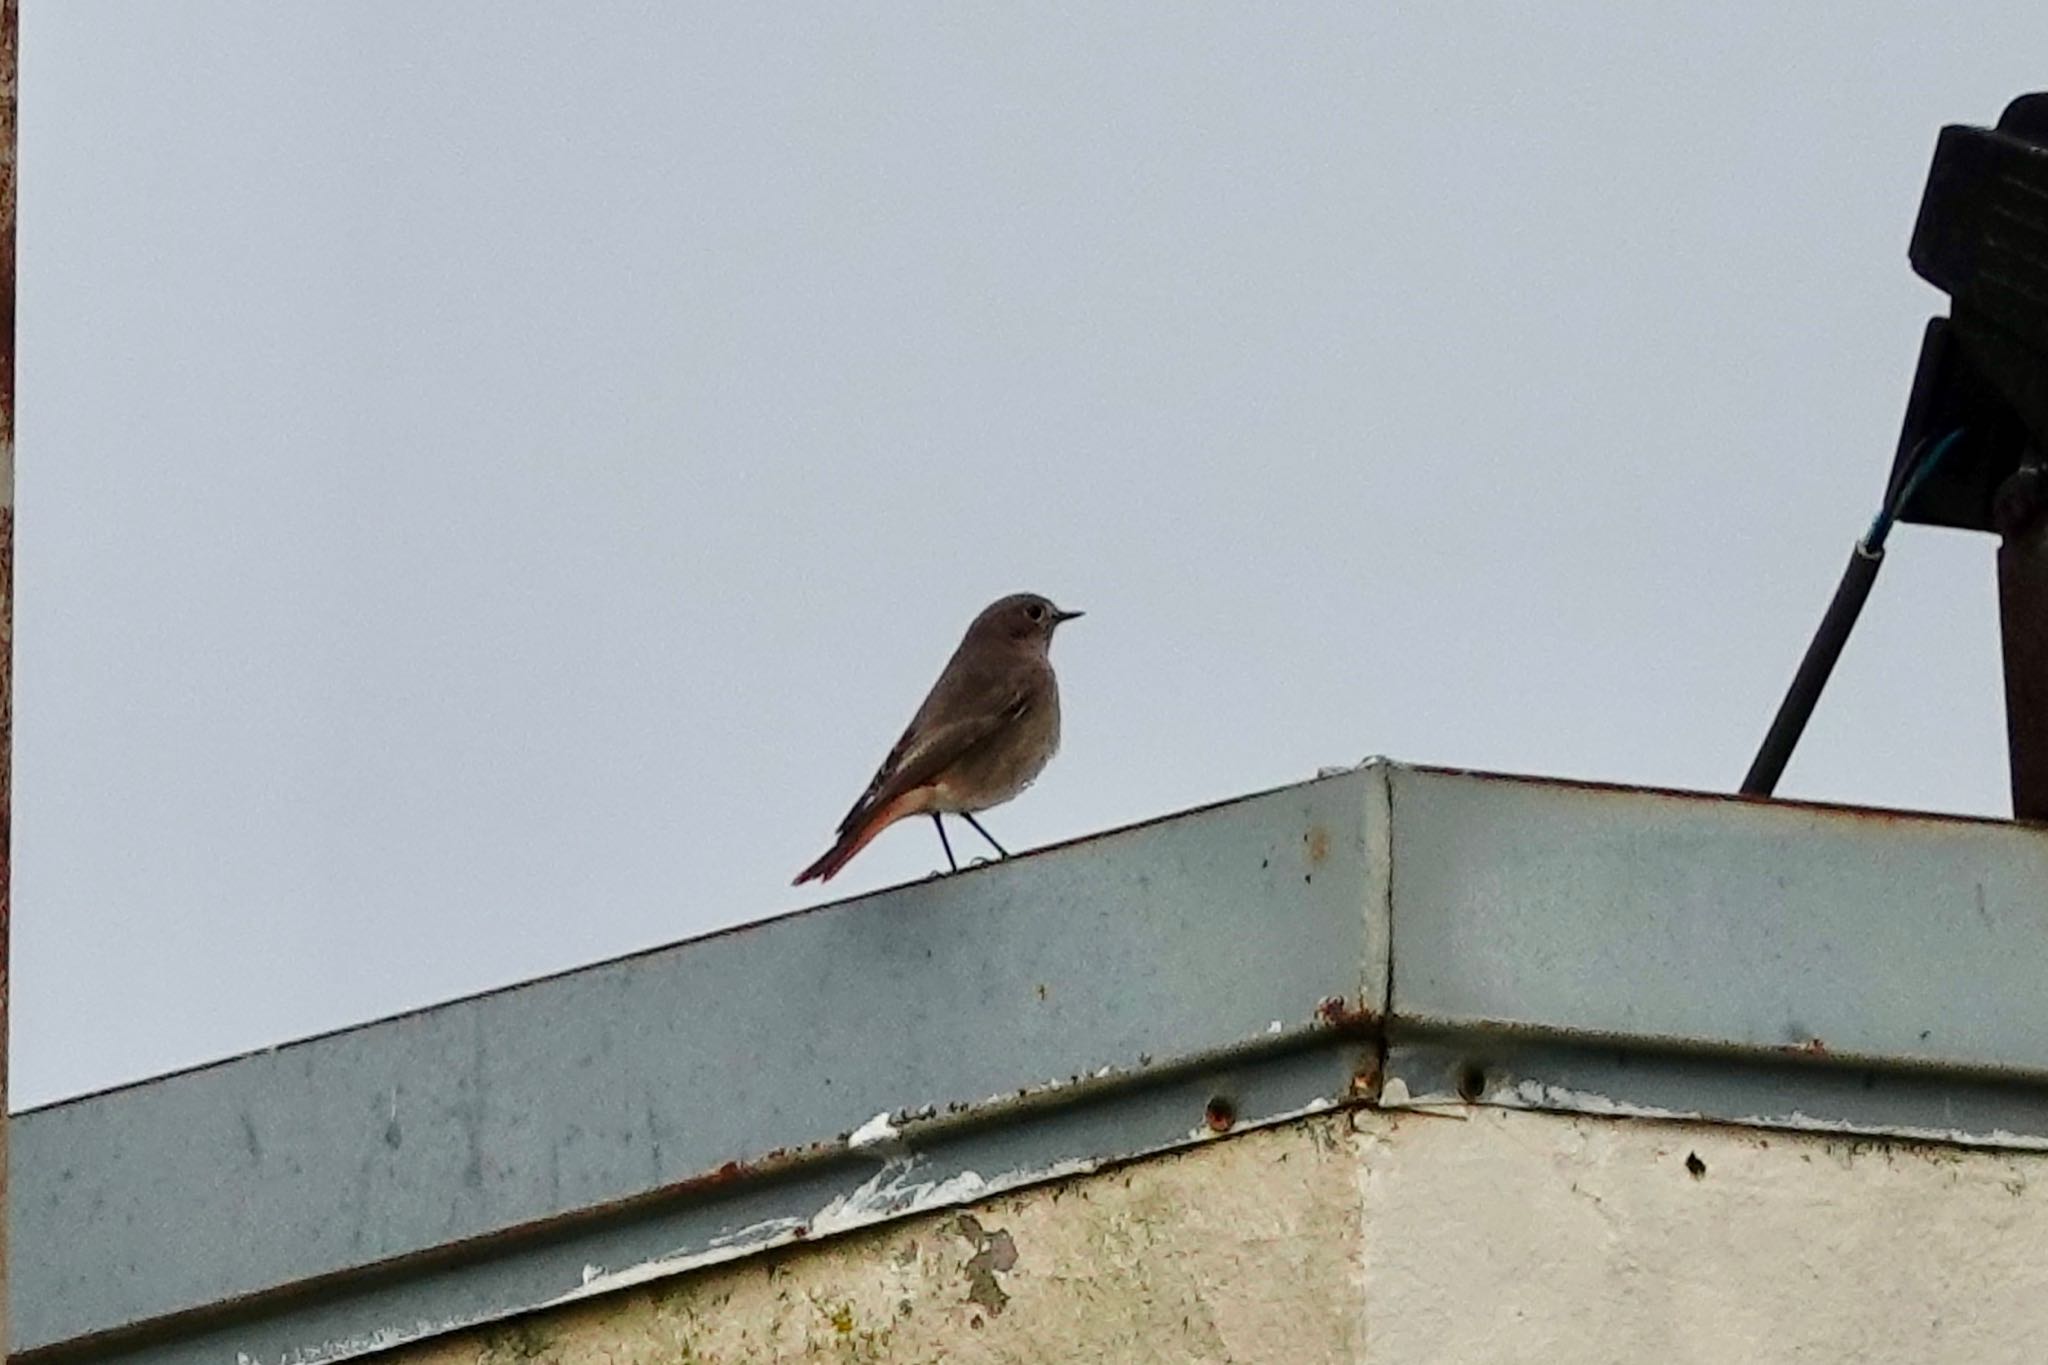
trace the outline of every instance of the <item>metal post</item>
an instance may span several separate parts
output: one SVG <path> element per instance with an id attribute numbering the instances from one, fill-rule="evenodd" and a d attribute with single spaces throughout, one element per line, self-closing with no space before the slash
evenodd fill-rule
<path id="1" fill-rule="evenodd" d="M 18 0 L 0 0 L 0 1361 L 5 1359 L 11 1339 L 8 1306 L 7 1060 L 11 894 L 12 625 L 13 618 L 16 242 L 18 91 Z"/>
<path id="2" fill-rule="evenodd" d="M 2003 538 L 1997 556 L 2013 816 L 2019 820 L 2048 821 L 2048 514 L 2048 469 L 2032 451 L 1999 489 L 1994 504 L 1994 521 Z"/>

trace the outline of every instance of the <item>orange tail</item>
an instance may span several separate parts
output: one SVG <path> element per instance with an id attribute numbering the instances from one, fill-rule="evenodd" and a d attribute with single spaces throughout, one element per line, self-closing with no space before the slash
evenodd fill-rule
<path id="1" fill-rule="evenodd" d="M 828 851 L 795 878 L 792 885 L 802 885 L 810 881 L 827 882 L 887 826 L 913 812 L 909 807 L 922 791 L 913 791 L 897 798 L 859 824 L 848 829 Z"/>

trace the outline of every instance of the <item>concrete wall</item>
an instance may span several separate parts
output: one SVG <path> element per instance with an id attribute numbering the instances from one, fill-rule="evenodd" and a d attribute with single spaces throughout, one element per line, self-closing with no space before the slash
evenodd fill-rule
<path id="1" fill-rule="evenodd" d="M 1751 1129 L 1477 1109 L 1441 1114 L 1368 1110 L 1326 1114 L 988 1201 L 648 1283 L 385 1356 L 412 1365 L 736 1365 L 740 1362 L 1060 1362 L 1413 1363 L 1903 1361 L 2048 1361 L 2048 1156 L 1858 1141 Z"/>

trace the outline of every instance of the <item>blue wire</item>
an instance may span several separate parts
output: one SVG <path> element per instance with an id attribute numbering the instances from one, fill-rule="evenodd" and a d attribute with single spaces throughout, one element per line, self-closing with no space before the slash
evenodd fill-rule
<path id="1" fill-rule="evenodd" d="M 1899 514 L 1955 444 L 1964 434 L 1964 429 L 1959 428 L 1946 434 L 1915 465 L 1899 492 L 1882 507 L 1873 520 L 1861 547 L 1868 555 L 1880 555 L 1883 551 L 1884 543 Z"/>

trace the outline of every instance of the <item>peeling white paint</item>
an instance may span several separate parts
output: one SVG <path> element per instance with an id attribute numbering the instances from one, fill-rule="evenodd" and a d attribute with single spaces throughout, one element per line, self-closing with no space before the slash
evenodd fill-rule
<path id="1" fill-rule="evenodd" d="M 891 1121 L 891 1114 L 886 1110 L 877 1114 L 855 1130 L 848 1139 L 849 1148 L 861 1150 L 899 1141 L 902 1135 Z"/>
<path id="2" fill-rule="evenodd" d="M 1899 1124 L 1867 1125 L 1844 1119 L 1811 1116 L 1797 1109 L 1785 1114 L 1752 1114 L 1722 1119 L 1693 1110 L 1678 1110 L 1623 1101 L 1605 1095 L 1525 1079 L 1490 1092 L 1483 1098 L 1504 1107 L 1563 1111 L 1606 1117 L 1725 1123 L 1737 1126 L 1825 1134 L 1843 1134 L 1882 1140 L 1904 1140 L 2041 1152 L 2048 1151 L 2048 1138 L 1995 1129 L 1984 1133 L 1960 1128 L 1920 1127 Z"/>
<path id="3" fill-rule="evenodd" d="M 960 1223 L 948 1209 L 782 1252 L 772 1277 L 745 1261 L 534 1316 L 521 1338 L 469 1335 L 404 1355 L 390 1365 L 477 1365 L 481 1361 L 545 1360 L 560 1365 L 675 1365 L 679 1360 L 834 1365 L 850 1361 L 945 1361 L 957 1365 L 1026 1361 L 1263 1361 L 1282 1357 L 1328 1365 L 1362 1358 L 1337 1344 L 1362 1340 L 1354 1290 L 1353 1164 L 1346 1135 L 1282 1129 L 1059 1187 L 1043 1186 L 969 1206 L 978 1223 Z M 933 1169 L 884 1173 L 856 1203 L 881 1201 L 892 1186 L 943 1185 Z"/>
<path id="4" fill-rule="evenodd" d="M 412 1343 L 487 1323 L 498 1314 L 457 1314 L 444 1321 L 418 1320 L 409 1326 L 380 1328 L 374 1331 L 273 1354 L 255 1355 L 239 1350 L 235 1353 L 237 1365 L 320 1365 L 393 1350 Z"/>
<path id="5" fill-rule="evenodd" d="M 585 1265 L 580 1286 L 540 1306 L 546 1307 L 615 1291 L 737 1259 L 795 1241 L 803 1222 L 794 1218 L 778 1218 L 755 1224 L 711 1240 L 701 1251 L 680 1250 L 615 1271 L 599 1266 Z"/>
<path id="6" fill-rule="evenodd" d="M 1510 1087 L 1500 1087 L 1487 1093 L 1482 1099 L 1509 1107 L 1565 1110 L 1606 1117 L 1699 1121 L 1703 1117 L 1700 1113 L 1632 1103 L 1596 1093 L 1556 1086 L 1525 1078 Z"/>
<path id="7" fill-rule="evenodd" d="M 1093 1158 L 1060 1162 L 1047 1167 L 1007 1173 L 992 1180 L 968 1169 L 944 1179 L 915 1180 L 911 1175 L 926 1159 L 914 1155 L 890 1159 L 870 1179 L 829 1201 L 808 1220 L 782 1216 L 718 1237 L 701 1250 L 676 1252 L 615 1271 L 585 1265 L 581 1285 L 540 1306 L 551 1307 L 664 1279 L 799 1241 L 807 1241 L 937 1209 L 956 1206 L 1027 1185 L 1094 1172 L 1102 1164 Z"/>
<path id="8" fill-rule="evenodd" d="M 2014 1149 L 2033 1152 L 2048 1152 L 2048 1138 L 1996 1129 L 1986 1132 L 1905 1125 L 1864 1125 L 1841 1120 L 1815 1118 L 1797 1110 L 1787 1115 L 1766 1117 L 1746 1116 L 1726 1121 L 1737 1125 L 1767 1128 L 1785 1128 L 1803 1132 L 1843 1134 L 1889 1141 L 1920 1141 L 1997 1149 Z"/>
<path id="9" fill-rule="evenodd" d="M 986 1236 L 942 1210 L 785 1256 L 772 1277 L 740 1264 L 535 1320 L 535 1336 L 506 1343 L 473 1336 L 402 1354 L 393 1365 L 462 1365 L 529 1354 L 569 1365 L 670 1365 L 680 1357 L 834 1365 L 851 1359 L 941 1360 L 970 1365 L 1022 1360 L 1371 1361 L 1379 1365 L 1741 1361 L 1767 1365 L 1823 1360 L 2032 1362 L 2048 1316 L 2048 1156 L 1845 1142 L 1822 1133 L 1767 1135 L 1734 1125 L 1535 1112 L 1503 1103 L 1464 1106 L 1463 1123 L 1423 1122 L 1411 1114 L 1349 1104 L 1348 1122 L 1309 1120 L 1124 1165 L 1110 1175 L 969 1204 Z M 905 1160 L 874 1172 L 832 1202 L 854 1223 L 905 1200 L 937 1202 L 980 1179 Z M 1022 1273 L 996 1269 L 1003 1312 L 978 1314 L 960 1292 L 999 1230 Z"/>
<path id="10" fill-rule="evenodd" d="M 891 1161 L 865 1183 L 831 1201 L 812 1219 L 811 1234 L 825 1236 L 930 1208 L 973 1200 L 988 1192 L 988 1184 L 977 1171 L 965 1170 L 943 1181 L 914 1181 L 909 1178 L 922 1158 L 913 1157 Z"/>

